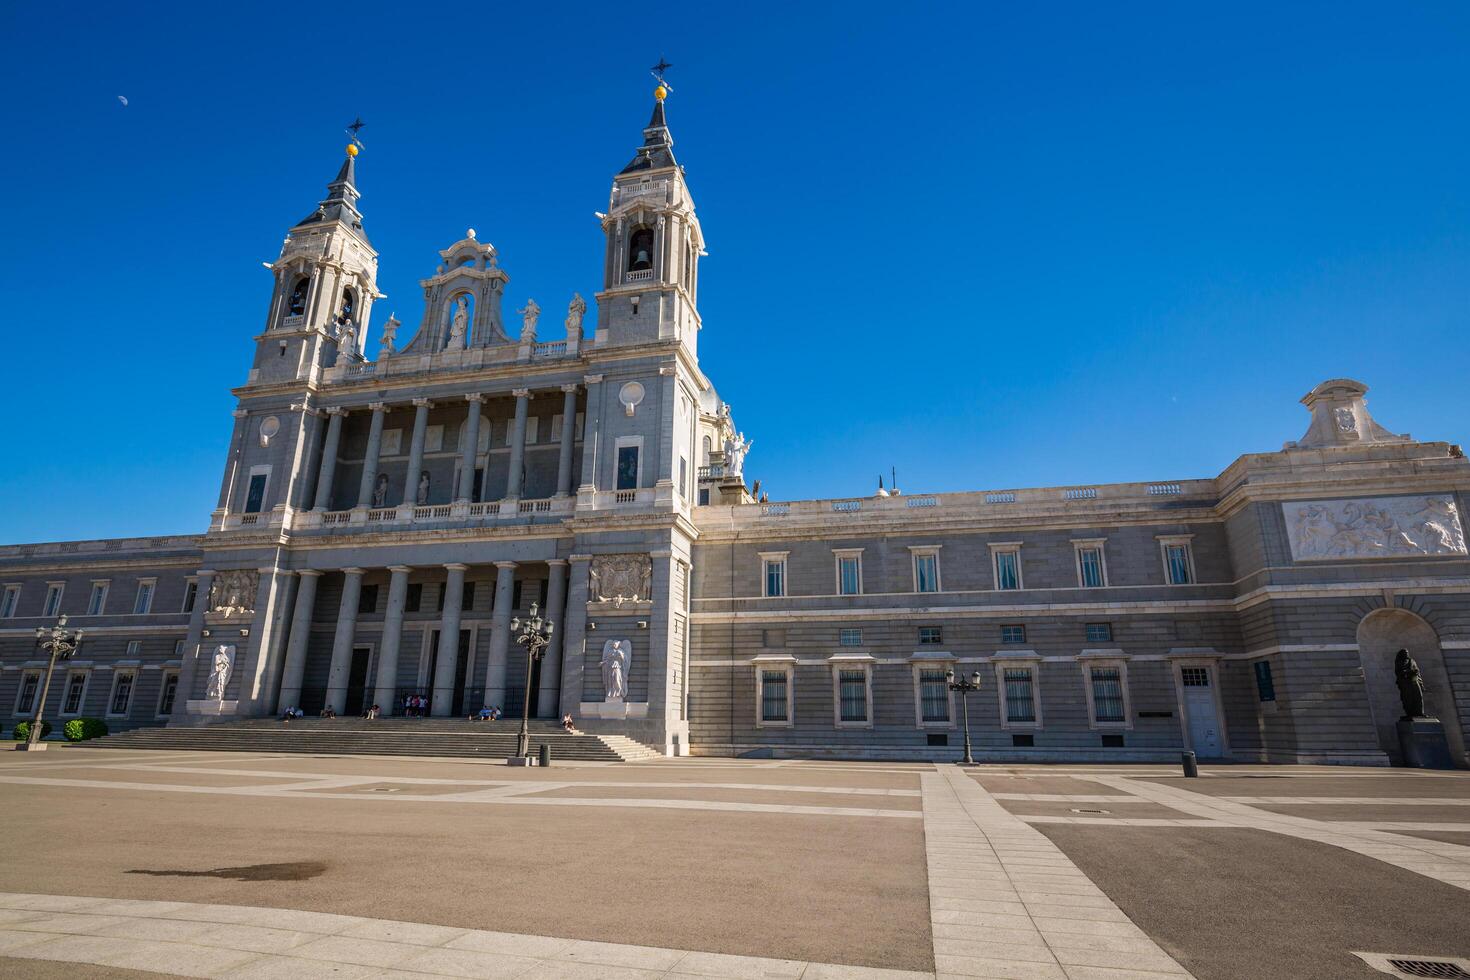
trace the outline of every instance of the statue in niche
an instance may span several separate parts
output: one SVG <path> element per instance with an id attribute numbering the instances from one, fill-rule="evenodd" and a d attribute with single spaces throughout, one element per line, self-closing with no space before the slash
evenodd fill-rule
<path id="1" fill-rule="evenodd" d="M 447 349 L 452 350 L 464 349 L 467 345 L 468 315 L 467 309 L 468 301 L 466 296 L 462 295 L 456 300 L 456 307 L 452 320 Z"/>
<path id="2" fill-rule="evenodd" d="M 351 360 L 360 359 L 360 353 L 357 342 L 357 327 L 353 320 L 344 314 L 338 321 L 337 337 L 339 354 Z"/>
<path id="3" fill-rule="evenodd" d="M 1409 719 L 1425 717 L 1425 694 L 1421 670 L 1406 649 L 1400 649 L 1395 656 L 1394 673 L 1404 712 L 1404 717 Z"/>
<path id="4" fill-rule="evenodd" d="M 427 505 L 429 496 L 431 483 L 429 472 L 425 470 L 421 472 L 417 487 L 416 501 L 417 505 L 422 506 Z"/>
<path id="5" fill-rule="evenodd" d="M 539 307 L 533 299 L 528 299 L 527 305 L 517 312 L 523 315 L 523 326 L 520 336 L 521 342 L 534 342 L 537 334 L 537 323 L 540 311 Z"/>
<path id="6" fill-rule="evenodd" d="M 626 698 L 628 673 L 631 664 L 632 650 L 630 641 L 617 639 L 606 641 L 603 647 L 600 664 L 606 701 L 621 701 Z"/>
<path id="7" fill-rule="evenodd" d="M 231 676 L 236 648 L 230 644 L 220 644 L 214 648 L 211 671 L 206 688 L 206 698 L 218 701 L 224 700 L 226 687 Z"/>
<path id="8" fill-rule="evenodd" d="M 581 332 L 582 322 L 587 306 L 579 294 L 575 293 L 569 305 L 565 326 L 568 338 L 579 336 Z"/>
<path id="9" fill-rule="evenodd" d="M 752 440 L 746 440 L 742 433 L 738 433 L 732 438 L 727 437 L 724 444 L 726 474 L 734 476 L 742 475 L 745 455 L 753 444 Z"/>
<path id="10" fill-rule="evenodd" d="M 372 506 L 375 508 L 381 508 L 385 506 L 387 492 L 388 492 L 389 481 L 386 474 L 379 474 L 372 496 Z"/>

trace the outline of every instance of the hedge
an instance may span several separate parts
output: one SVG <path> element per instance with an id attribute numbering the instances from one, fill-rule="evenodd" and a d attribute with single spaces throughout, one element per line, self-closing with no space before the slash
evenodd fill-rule
<path id="1" fill-rule="evenodd" d="M 66 721 L 63 726 L 63 734 L 68 741 L 75 742 L 105 736 L 109 733 L 108 725 L 103 721 L 97 718 L 83 717 Z"/>
<path id="2" fill-rule="evenodd" d="M 28 721 L 24 721 L 16 724 L 13 731 L 12 738 L 15 741 L 24 741 L 28 740 L 32 722 Z M 43 720 L 41 736 L 43 739 L 50 735 L 53 729 L 51 722 Z"/>

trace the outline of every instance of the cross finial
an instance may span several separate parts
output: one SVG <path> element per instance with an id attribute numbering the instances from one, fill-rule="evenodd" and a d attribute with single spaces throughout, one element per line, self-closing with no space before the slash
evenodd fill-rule
<path id="1" fill-rule="evenodd" d="M 661 56 L 659 62 L 649 70 L 658 83 L 658 89 L 655 96 L 662 102 L 663 95 L 657 93 L 660 90 L 667 92 L 671 92 L 672 88 L 664 78 L 664 74 L 672 65 Z"/>
<path id="2" fill-rule="evenodd" d="M 346 131 L 349 136 L 352 145 L 356 147 L 362 148 L 363 144 L 359 138 L 359 131 L 366 125 L 358 115 L 352 123 L 347 126 Z"/>

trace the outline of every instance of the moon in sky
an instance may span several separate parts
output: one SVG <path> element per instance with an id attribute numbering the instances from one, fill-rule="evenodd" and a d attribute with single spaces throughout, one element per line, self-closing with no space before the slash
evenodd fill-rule
<path id="1" fill-rule="evenodd" d="M 119 95 L 117 97 L 120 103 L 125 107 L 129 105 L 129 101 L 125 96 Z"/>

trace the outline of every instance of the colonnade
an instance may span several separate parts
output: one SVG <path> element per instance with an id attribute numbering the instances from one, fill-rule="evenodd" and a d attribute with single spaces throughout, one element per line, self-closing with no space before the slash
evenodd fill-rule
<path id="1" fill-rule="evenodd" d="M 445 717 L 452 712 L 458 667 L 459 641 L 467 565 L 455 562 L 442 565 L 445 574 L 435 670 L 430 680 L 432 716 Z M 400 654 L 411 566 L 389 565 L 390 580 L 375 683 L 367 703 L 377 703 L 385 716 L 400 710 L 397 697 Z M 325 571 L 308 569 L 298 571 L 299 578 L 276 710 L 299 706 L 308 657 L 319 582 Z M 326 705 L 340 714 L 345 710 L 365 568 L 343 567 L 344 583 L 337 615 L 326 689 Z M 507 667 L 511 646 L 511 624 L 516 561 L 497 561 L 490 645 L 484 673 L 484 704 L 505 705 Z M 544 657 L 537 691 L 526 690 L 538 716 L 555 715 L 559 700 L 567 584 L 568 560 L 548 559 L 548 600 L 543 614 L 558 625 Z M 467 705 L 466 710 L 477 710 L 481 705 Z"/>
<path id="2" fill-rule="evenodd" d="M 510 444 L 509 470 L 502 497 L 493 497 L 488 474 L 480 493 L 481 502 L 519 500 L 523 492 L 523 468 L 530 400 L 534 397 L 529 388 L 518 388 L 511 391 L 515 405 Z M 320 512 L 331 508 L 344 422 L 349 410 L 343 407 L 331 407 L 321 410 L 328 419 L 315 484 L 312 509 Z M 472 503 L 482 409 L 486 394 L 474 392 L 463 395 L 467 408 L 459 478 L 453 494 L 453 503 Z M 381 401 L 368 404 L 371 417 L 368 441 L 356 502 L 357 508 L 371 507 L 378 478 L 385 416 L 397 407 Z M 554 496 L 567 497 L 573 493 L 572 467 L 579 384 L 564 384 L 559 387 L 563 397 L 562 426 Z M 412 398 L 414 417 L 407 464 L 399 499 L 404 506 L 417 503 L 419 475 L 422 469 L 429 411 L 436 403 L 428 398 Z M 589 412 L 596 410 L 589 399 Z"/>

